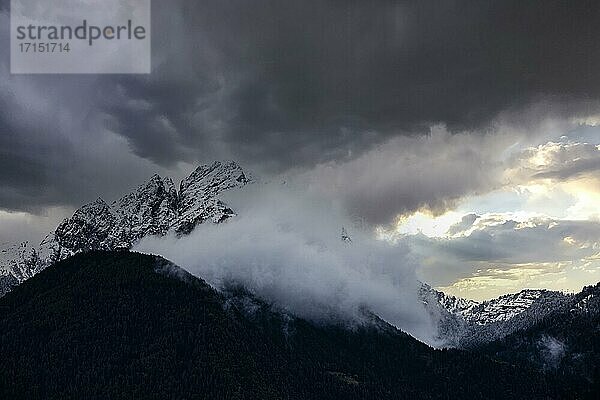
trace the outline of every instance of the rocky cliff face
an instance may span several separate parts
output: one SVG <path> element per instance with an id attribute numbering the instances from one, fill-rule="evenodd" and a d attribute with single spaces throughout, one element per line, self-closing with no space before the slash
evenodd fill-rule
<path id="1" fill-rule="evenodd" d="M 170 178 L 165 178 L 155 175 L 132 192 L 109 204 L 100 198 L 79 208 L 72 216 L 61 222 L 54 232 L 47 235 L 39 246 L 35 247 L 26 242 L 3 250 L 3 256 L 0 260 L 0 297 L 12 287 L 31 277 L 54 262 L 78 253 L 93 250 L 105 250 L 128 249 L 145 236 L 161 236 L 171 233 L 179 235 L 189 234 L 198 224 L 206 222 L 220 223 L 236 215 L 229 206 L 219 199 L 219 195 L 225 191 L 240 188 L 252 181 L 236 162 L 214 162 L 213 164 L 200 166 L 182 181 L 178 192 Z"/>
<path id="2" fill-rule="evenodd" d="M 174 221 L 173 227 L 176 233 L 189 234 L 198 224 L 210 219 L 213 223 L 221 222 L 236 214 L 228 206 L 217 198 L 224 191 L 244 186 L 251 181 L 235 162 L 224 164 L 216 163 L 199 167 L 187 178 L 182 181 L 180 187 L 177 213 L 178 217 Z"/>

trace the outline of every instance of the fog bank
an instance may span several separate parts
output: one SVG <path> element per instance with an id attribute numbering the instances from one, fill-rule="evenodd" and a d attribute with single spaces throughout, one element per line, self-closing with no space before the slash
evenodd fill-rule
<path id="1" fill-rule="evenodd" d="M 332 319 L 339 320 L 359 321 L 363 316 L 361 309 L 366 308 L 398 327 L 427 342 L 432 342 L 433 327 L 417 296 L 416 263 L 406 246 L 401 243 L 393 244 L 377 240 L 371 232 L 360 231 L 335 203 L 307 195 L 286 185 L 256 183 L 240 191 L 228 193 L 224 201 L 238 212 L 237 216 L 222 224 L 201 224 L 188 236 L 178 238 L 174 236 L 146 238 L 135 247 L 136 251 L 158 254 L 174 262 L 217 288 L 230 284 L 240 284 L 258 296 L 301 317 L 319 321 Z M 351 244 L 341 240 L 341 227 L 346 228 L 352 240 Z"/>

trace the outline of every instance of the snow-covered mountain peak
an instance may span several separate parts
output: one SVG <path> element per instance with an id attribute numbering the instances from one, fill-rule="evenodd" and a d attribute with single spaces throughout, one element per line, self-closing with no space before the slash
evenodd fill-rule
<path id="1" fill-rule="evenodd" d="M 228 162 L 215 162 L 210 165 L 200 166 L 188 177 L 181 182 L 179 196 L 179 218 L 175 226 L 175 231 L 179 234 L 189 234 L 197 224 L 209 219 L 215 223 L 221 222 L 235 215 L 234 211 L 218 199 L 218 195 L 227 190 L 243 187 L 251 181 L 237 163 L 230 161 Z"/>
<path id="2" fill-rule="evenodd" d="M 118 219 L 121 221 L 120 228 L 113 233 L 113 246 L 118 247 L 130 247 L 132 243 L 148 235 L 163 235 L 167 233 L 177 216 L 177 207 L 178 195 L 171 178 L 163 178 L 156 174 L 132 192 L 115 201 L 111 206 Z"/>
<path id="3" fill-rule="evenodd" d="M 220 162 L 216 161 L 210 165 L 204 165 L 200 166 L 195 170 L 185 179 L 181 182 L 180 193 L 190 193 L 195 190 L 202 189 L 205 195 L 215 195 L 225 190 L 243 186 L 251 181 L 251 180 L 237 163 L 233 161 Z"/>
<path id="4" fill-rule="evenodd" d="M 20 251 L 11 250 L 11 256 L 0 258 L 0 268 L 5 270 L 19 282 L 29 278 L 52 263 L 79 252 L 99 249 L 103 250 L 128 249 L 145 236 L 161 236 L 171 233 L 180 235 L 190 233 L 197 225 L 207 221 L 219 223 L 235 215 L 234 211 L 219 199 L 219 195 L 226 190 L 238 189 L 248 184 L 251 180 L 241 167 L 233 161 L 215 163 L 200 166 L 181 182 L 179 193 L 171 179 L 155 174 L 134 190 L 109 204 L 101 198 L 82 206 L 69 218 L 62 221 L 54 232 L 49 233 L 37 248 L 28 246 Z M 5 276 L 1 281 L 13 284 L 15 280 L 8 280 Z M 8 249 L 3 254 L 7 256 Z"/>
<path id="5" fill-rule="evenodd" d="M 76 211 L 71 218 L 67 218 L 59 224 L 54 234 L 58 240 L 58 244 L 62 247 L 79 251 L 85 251 L 99 248 L 103 248 L 102 244 L 107 237 L 115 222 L 115 217 L 110 207 L 101 197 L 94 201 L 83 206 Z"/>

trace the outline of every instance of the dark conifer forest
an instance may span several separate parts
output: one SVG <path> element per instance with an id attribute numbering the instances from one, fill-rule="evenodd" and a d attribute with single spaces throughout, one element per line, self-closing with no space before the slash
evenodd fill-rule
<path id="1" fill-rule="evenodd" d="M 0 398 L 7 399 L 432 399 L 504 399 L 593 398 L 597 387 L 597 367 L 586 380 L 572 380 L 570 375 L 545 370 L 526 360 L 510 356 L 498 346 L 479 351 L 435 350 L 373 316 L 370 323 L 352 326 L 342 323 L 317 324 L 278 312 L 241 289 L 224 294 L 160 258 L 128 252 L 96 252 L 78 255 L 58 263 L 24 283 L 0 300 Z M 593 339 L 580 337 L 579 341 L 592 340 L 597 344 L 597 334 Z M 547 321 L 549 325 L 560 328 L 556 321 Z"/>

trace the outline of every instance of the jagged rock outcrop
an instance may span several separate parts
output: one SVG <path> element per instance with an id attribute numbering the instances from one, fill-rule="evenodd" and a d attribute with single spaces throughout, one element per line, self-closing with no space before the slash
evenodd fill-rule
<path id="1" fill-rule="evenodd" d="M 107 249 L 109 246 L 109 236 L 116 225 L 116 219 L 114 214 L 109 205 L 103 199 L 99 198 L 93 202 L 85 205 L 76 211 L 72 217 L 61 222 L 54 233 L 54 238 L 61 247 L 72 251 L 73 253 L 81 251 L 87 251 L 95 249 Z"/>
<path id="2" fill-rule="evenodd" d="M 181 234 L 188 234 L 194 229 L 196 225 L 208 220 L 218 224 L 236 214 L 227 205 L 218 199 L 218 195 L 224 191 L 245 186 L 250 180 L 240 166 L 233 162 L 229 162 L 225 164 L 217 163 L 200 166 L 187 178 L 182 181 L 180 186 L 178 206 L 178 217 L 174 222 L 174 231 Z"/>
<path id="3" fill-rule="evenodd" d="M 148 235 L 166 235 L 178 216 L 178 194 L 171 179 L 167 178 L 163 179 L 158 175 L 154 175 L 150 180 L 133 192 L 114 202 L 111 206 L 118 222 L 118 228 L 112 232 L 109 238 L 111 247 L 130 247 L 131 244 Z"/>
<path id="4" fill-rule="evenodd" d="M 0 297 L 17 284 L 31 277 L 51 264 L 77 253 L 95 250 L 129 249 L 138 241 L 147 236 L 161 236 L 171 233 L 179 235 L 189 234 L 197 225 L 205 222 L 220 223 L 234 216 L 235 212 L 218 197 L 225 191 L 242 187 L 252 181 L 237 163 L 230 161 L 200 166 L 182 181 L 178 192 L 170 178 L 163 178 L 155 174 L 146 182 L 130 193 L 109 204 L 100 198 L 79 208 L 72 216 L 61 222 L 54 232 L 47 235 L 37 248 L 26 242 L 5 250 L 0 265 Z"/>

